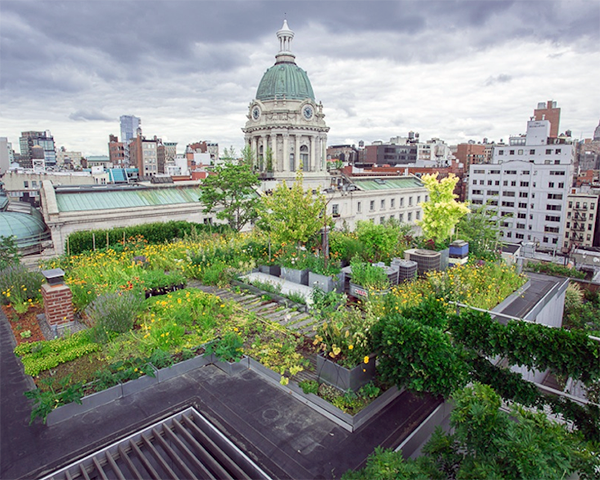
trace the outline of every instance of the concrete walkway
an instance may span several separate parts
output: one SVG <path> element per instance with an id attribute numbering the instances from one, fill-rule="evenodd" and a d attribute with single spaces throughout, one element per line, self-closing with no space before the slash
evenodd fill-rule
<path id="1" fill-rule="evenodd" d="M 305 299 L 308 306 L 312 305 L 312 288 L 307 286 L 292 282 L 279 277 L 274 276 L 259 272 L 254 272 L 242 277 L 250 283 L 256 282 L 267 283 L 281 289 L 281 294 L 286 295 L 292 293 L 301 294 Z"/>

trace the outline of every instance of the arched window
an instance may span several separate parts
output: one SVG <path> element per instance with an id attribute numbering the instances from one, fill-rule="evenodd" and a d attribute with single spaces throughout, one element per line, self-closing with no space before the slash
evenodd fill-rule
<path id="1" fill-rule="evenodd" d="M 301 165 L 300 163 L 299 167 L 301 170 L 305 170 L 308 166 L 309 165 L 309 161 L 308 146 L 304 145 L 300 147 L 300 157 Z"/>

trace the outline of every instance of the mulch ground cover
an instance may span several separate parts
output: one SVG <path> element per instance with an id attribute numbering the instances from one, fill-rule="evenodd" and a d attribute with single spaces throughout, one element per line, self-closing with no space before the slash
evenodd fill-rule
<path id="1" fill-rule="evenodd" d="M 9 321 L 14 336 L 18 344 L 24 343 L 28 343 L 45 340 L 37 318 L 38 315 L 44 312 L 43 307 L 33 304 L 25 314 L 17 314 L 11 305 L 2 305 L 2 308 Z"/>

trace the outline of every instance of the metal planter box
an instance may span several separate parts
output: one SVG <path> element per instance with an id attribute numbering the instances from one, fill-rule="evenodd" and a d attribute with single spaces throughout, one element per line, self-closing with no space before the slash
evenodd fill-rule
<path id="1" fill-rule="evenodd" d="M 281 267 L 281 277 L 291 282 L 300 284 L 308 286 L 308 273 L 309 273 L 308 269 L 300 270 L 285 267 Z"/>
<path id="2" fill-rule="evenodd" d="M 210 364 L 210 358 L 203 355 L 198 355 L 192 358 L 175 364 L 169 367 L 163 368 L 158 370 L 157 373 L 158 382 L 162 382 L 174 377 L 181 375 L 196 368 L 198 368 Z"/>
<path id="3" fill-rule="evenodd" d="M 345 368 L 326 358 L 322 354 L 317 356 L 317 374 L 321 380 L 344 391 L 349 389 L 355 391 L 375 378 L 376 370 L 375 359 L 373 355 L 369 357 L 369 363 L 362 363 L 351 369 Z"/>
<path id="4" fill-rule="evenodd" d="M 319 274 L 309 271 L 308 276 L 308 284 L 312 287 L 316 286 L 325 292 L 330 292 L 337 289 L 339 283 L 336 276 L 330 276 Z"/>
<path id="5" fill-rule="evenodd" d="M 368 298 L 368 293 L 366 289 L 361 286 L 358 285 L 351 282 L 349 284 L 349 293 L 351 296 L 363 298 Z"/>
<path id="6" fill-rule="evenodd" d="M 281 275 L 281 267 L 278 265 L 259 265 L 259 272 L 278 277 Z"/>
<path id="7" fill-rule="evenodd" d="M 248 356 L 243 356 L 239 362 L 232 362 L 224 361 L 217 359 L 212 353 L 209 358 L 211 363 L 216 367 L 226 373 L 230 375 L 234 375 L 248 369 L 249 367 Z"/>

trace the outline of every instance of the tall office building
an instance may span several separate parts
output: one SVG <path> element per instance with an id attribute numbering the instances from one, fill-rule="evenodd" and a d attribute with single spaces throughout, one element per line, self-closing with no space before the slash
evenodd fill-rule
<path id="1" fill-rule="evenodd" d="M 541 121 L 532 120 L 527 123 L 527 134 L 509 138 L 509 145 L 496 145 L 493 149 L 491 164 L 474 164 L 470 166 L 469 200 L 475 205 L 488 204 L 497 209 L 499 214 L 503 217 L 502 233 L 505 240 L 516 242 L 533 242 L 544 250 L 557 250 L 568 246 L 568 241 L 565 237 L 565 225 L 567 209 L 567 197 L 572 180 L 574 168 L 574 146 L 568 137 L 551 138 L 551 122 L 546 119 Z"/>
<path id="2" fill-rule="evenodd" d="M 537 107 L 534 111 L 534 119 L 538 121 L 544 120 L 548 120 L 551 124 L 549 137 L 555 138 L 559 136 L 560 113 L 560 108 L 557 108 L 557 102 L 550 100 L 545 103 L 543 102 L 538 103 Z"/>
<path id="3" fill-rule="evenodd" d="M 124 147 L 125 163 L 128 164 L 130 159 L 129 148 L 129 144 L 131 140 L 136 138 L 138 128 L 141 126 L 141 119 L 137 117 L 129 115 L 124 115 L 120 117 L 121 141 Z"/>
<path id="4" fill-rule="evenodd" d="M 45 166 L 56 166 L 56 151 L 54 139 L 50 131 L 46 131 L 42 132 L 38 131 L 30 131 L 28 132 L 22 132 L 19 139 L 21 154 L 21 159 L 29 164 L 23 166 L 31 167 L 31 162 L 33 158 L 32 151 L 33 147 L 37 146 L 42 147 L 44 154 L 44 162 Z"/>
<path id="5" fill-rule="evenodd" d="M 10 168 L 10 164 L 12 160 L 12 146 L 6 137 L 0 137 L 0 175 L 3 175 Z"/>

